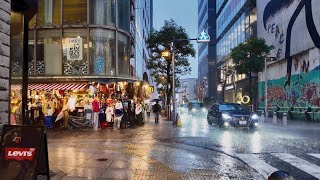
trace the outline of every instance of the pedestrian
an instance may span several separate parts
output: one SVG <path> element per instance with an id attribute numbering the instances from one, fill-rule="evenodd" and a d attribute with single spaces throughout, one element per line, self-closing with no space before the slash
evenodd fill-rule
<path id="1" fill-rule="evenodd" d="M 137 123 L 138 125 L 142 125 L 143 123 L 143 111 L 142 113 L 143 109 L 143 108 L 139 100 L 136 105 L 135 111 Z"/>
<path id="2" fill-rule="evenodd" d="M 146 114 L 147 112 L 147 117 L 150 118 L 151 108 L 150 109 L 150 104 L 146 104 L 145 106 Z"/>
<path id="3" fill-rule="evenodd" d="M 157 100 L 155 105 L 153 105 L 153 112 L 155 116 L 155 123 L 158 123 L 159 121 L 159 115 L 161 111 L 161 106 L 160 106 L 158 101 Z"/>
<path id="4" fill-rule="evenodd" d="M 106 114 L 106 120 L 108 123 L 108 127 L 113 127 L 113 122 L 114 122 L 113 118 L 114 114 L 114 108 L 112 104 L 113 103 L 108 103 L 108 105 L 105 112 Z"/>
<path id="5" fill-rule="evenodd" d="M 120 99 L 119 98 L 115 105 L 115 114 L 114 121 L 115 119 L 114 127 L 118 129 L 120 128 L 120 123 L 123 116 L 123 105 Z"/>
<path id="6" fill-rule="evenodd" d="M 93 121 L 94 129 L 97 130 L 98 130 L 99 124 L 99 117 L 100 107 L 100 103 L 98 99 L 98 97 L 96 97 L 92 103 L 93 113 Z"/>

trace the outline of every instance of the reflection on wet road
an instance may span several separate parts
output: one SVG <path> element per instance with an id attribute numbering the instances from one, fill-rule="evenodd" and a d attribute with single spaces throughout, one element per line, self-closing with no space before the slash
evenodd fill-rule
<path id="1" fill-rule="evenodd" d="M 83 131 L 69 131 L 49 132 L 49 154 L 51 170 L 56 173 L 56 178 L 90 177 L 94 179 L 103 178 L 138 179 L 207 179 L 242 179 L 265 179 L 270 171 L 279 169 L 288 171 L 297 179 L 314 179 L 319 178 L 320 164 L 320 147 L 319 138 L 315 138 L 320 128 L 309 126 L 276 127 L 266 124 L 262 125 L 255 131 L 244 129 L 221 129 L 217 126 L 208 124 L 205 116 L 193 116 L 181 115 L 182 127 L 173 126 L 171 121 L 161 121 L 156 125 L 152 118 L 143 126 L 131 129 L 118 130 L 108 129 L 96 131 L 89 130 Z M 303 162 L 302 166 L 298 165 Z"/>

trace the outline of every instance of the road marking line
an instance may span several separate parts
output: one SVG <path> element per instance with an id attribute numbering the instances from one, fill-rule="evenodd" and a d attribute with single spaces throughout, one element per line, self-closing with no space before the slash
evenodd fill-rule
<path id="1" fill-rule="evenodd" d="M 237 156 L 251 167 L 253 168 L 265 178 L 267 179 L 270 173 L 271 173 L 278 170 L 272 166 L 268 164 L 257 154 L 237 154 Z"/>
<path id="2" fill-rule="evenodd" d="M 307 161 L 290 154 L 284 153 L 270 153 L 274 156 L 275 156 L 284 161 L 309 174 L 315 177 L 320 179 L 320 167 L 311 163 Z"/>
<path id="3" fill-rule="evenodd" d="M 320 159 L 320 154 L 309 153 L 308 155 L 315 157 L 319 159 Z"/>

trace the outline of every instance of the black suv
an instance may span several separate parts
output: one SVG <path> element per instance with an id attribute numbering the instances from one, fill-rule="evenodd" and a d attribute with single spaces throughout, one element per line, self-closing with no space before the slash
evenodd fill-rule
<path id="1" fill-rule="evenodd" d="M 207 119 L 208 123 L 211 124 L 215 124 L 222 128 L 223 127 L 233 126 L 234 127 L 248 127 L 253 129 L 257 127 L 258 125 L 259 117 L 257 114 L 251 113 L 244 108 L 239 104 L 233 103 L 217 103 L 219 104 L 215 104 L 208 110 Z"/>

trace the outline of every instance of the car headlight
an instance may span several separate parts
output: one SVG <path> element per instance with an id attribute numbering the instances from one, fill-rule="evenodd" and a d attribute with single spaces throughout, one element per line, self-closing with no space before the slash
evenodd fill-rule
<path id="1" fill-rule="evenodd" d="M 193 112 L 197 111 L 193 108 L 192 111 Z"/>
<path id="2" fill-rule="evenodd" d="M 202 108 L 202 111 L 205 112 L 207 111 L 206 108 Z"/>
<path id="3" fill-rule="evenodd" d="M 259 118 L 259 116 L 257 114 L 253 114 L 251 117 L 252 120 L 258 120 Z"/>
<path id="4" fill-rule="evenodd" d="M 222 119 L 227 120 L 231 120 L 233 118 L 228 114 L 223 113 L 222 115 Z"/>

